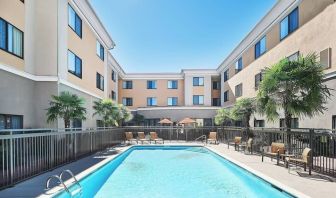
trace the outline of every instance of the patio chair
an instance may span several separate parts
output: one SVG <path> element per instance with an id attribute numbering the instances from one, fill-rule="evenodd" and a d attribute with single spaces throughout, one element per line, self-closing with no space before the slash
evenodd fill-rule
<path id="1" fill-rule="evenodd" d="M 239 152 L 239 145 L 241 145 L 241 143 L 242 137 L 238 136 L 236 136 L 235 135 L 234 140 L 233 142 L 229 142 L 229 145 L 234 145 L 235 150 L 238 150 Z"/>
<path id="2" fill-rule="evenodd" d="M 131 132 L 125 132 L 125 144 L 127 140 L 128 141 L 130 145 L 132 141 L 136 141 L 134 142 L 138 143 L 137 138 L 136 140 L 133 136 L 133 133 Z"/>
<path id="3" fill-rule="evenodd" d="M 138 132 L 138 138 L 137 136 L 138 141 L 140 141 L 143 145 L 144 141 L 150 142 L 150 140 L 146 139 L 145 134 L 144 132 Z"/>
<path id="4" fill-rule="evenodd" d="M 262 149 L 262 163 L 264 160 L 264 156 L 268 156 L 272 158 L 271 159 L 272 161 L 275 156 L 277 159 L 277 165 L 279 165 L 280 156 L 281 154 L 285 154 L 285 144 L 283 143 L 272 142 L 271 146 L 271 150 L 267 152 L 264 152 L 264 149 Z"/>
<path id="5" fill-rule="evenodd" d="M 246 142 L 242 142 L 240 145 L 237 145 L 243 148 L 244 148 L 244 152 L 246 152 L 246 151 L 251 153 L 252 155 L 253 149 L 252 151 L 253 138 L 249 138 Z"/>
<path id="6" fill-rule="evenodd" d="M 305 148 L 302 153 L 302 155 L 296 158 L 294 157 L 289 157 L 285 159 L 286 167 L 287 169 L 288 167 L 288 171 L 290 171 L 289 164 L 291 162 L 295 163 L 296 165 L 299 164 L 303 164 L 304 166 L 304 170 L 305 172 L 308 164 L 309 172 L 310 176 L 311 174 L 311 164 L 310 160 L 311 150 L 310 148 Z"/>
<path id="7" fill-rule="evenodd" d="M 213 142 L 216 144 L 218 143 L 217 138 L 217 132 L 210 132 L 208 137 L 207 142 L 210 142 L 208 143 Z"/>
<path id="8" fill-rule="evenodd" d="M 164 140 L 161 138 L 159 138 L 156 132 L 150 132 L 150 141 L 154 141 L 155 145 L 157 142 L 158 141 L 162 141 L 163 145 L 164 144 Z"/>

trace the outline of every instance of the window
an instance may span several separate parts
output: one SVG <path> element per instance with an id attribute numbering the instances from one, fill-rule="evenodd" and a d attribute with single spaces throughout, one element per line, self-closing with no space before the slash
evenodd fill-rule
<path id="1" fill-rule="evenodd" d="M 193 86 L 204 86 L 204 77 L 193 77 Z"/>
<path id="2" fill-rule="evenodd" d="M 82 128 L 82 120 L 78 119 L 74 119 L 72 122 L 72 128 Z"/>
<path id="3" fill-rule="evenodd" d="M 224 92 L 224 95 L 223 99 L 224 97 L 224 102 L 230 101 L 229 100 L 229 92 L 227 91 Z"/>
<path id="4" fill-rule="evenodd" d="M 255 75 L 255 90 L 258 90 L 259 88 L 259 86 L 262 80 L 262 73 L 261 72 Z"/>
<path id="5" fill-rule="evenodd" d="M 23 32 L 1 18 L 0 19 L 0 49 L 1 49 L 14 55 L 18 57 L 23 58 Z"/>
<path id="6" fill-rule="evenodd" d="M 101 90 L 103 91 L 104 89 L 104 77 L 98 73 L 96 73 L 96 87 Z"/>
<path id="7" fill-rule="evenodd" d="M 68 51 L 68 72 L 69 72 L 76 76 L 80 78 L 82 78 L 82 60 L 77 56 L 69 50 Z"/>
<path id="8" fill-rule="evenodd" d="M 155 80 L 147 80 L 147 89 L 156 89 L 157 87 L 157 81 Z"/>
<path id="9" fill-rule="evenodd" d="M 320 63 L 324 69 L 327 69 L 331 67 L 331 48 L 328 48 L 320 52 Z"/>
<path id="10" fill-rule="evenodd" d="M 220 82 L 218 81 L 213 81 L 212 84 L 212 88 L 215 90 L 219 90 L 220 88 Z"/>
<path id="11" fill-rule="evenodd" d="M 113 82 L 114 81 L 115 82 L 116 81 L 116 77 L 115 72 L 116 71 L 112 70 L 111 78 Z"/>
<path id="12" fill-rule="evenodd" d="M 336 115 L 333 115 L 332 118 L 332 129 L 336 129 Z"/>
<path id="13" fill-rule="evenodd" d="M 68 5 L 68 24 L 75 33 L 81 38 L 82 36 L 82 21 L 81 19 L 70 5 Z"/>
<path id="14" fill-rule="evenodd" d="M 235 96 L 238 97 L 242 96 L 242 83 L 236 86 L 235 87 Z"/>
<path id="15" fill-rule="evenodd" d="M 123 81 L 123 89 L 132 89 L 132 81 Z"/>
<path id="16" fill-rule="evenodd" d="M 193 104 L 196 105 L 203 105 L 204 103 L 204 96 L 202 95 L 193 95 Z"/>
<path id="17" fill-rule="evenodd" d="M 125 106 L 133 106 L 133 98 L 126 98 L 128 97 L 122 99 L 122 104 Z"/>
<path id="18" fill-rule="evenodd" d="M 147 106 L 156 106 L 157 104 L 157 99 L 154 97 L 148 97 L 147 100 Z"/>
<path id="19" fill-rule="evenodd" d="M 256 59 L 266 52 L 266 36 L 264 36 L 260 41 L 255 44 L 255 59 Z"/>
<path id="20" fill-rule="evenodd" d="M 295 53 L 287 57 L 288 60 L 291 61 L 297 61 L 299 57 L 299 52 L 295 52 Z"/>
<path id="21" fill-rule="evenodd" d="M 22 129 L 23 127 L 23 116 L 21 115 L 12 115 L 0 114 L 0 130 L 3 129 Z"/>
<path id="22" fill-rule="evenodd" d="M 298 28 L 299 24 L 298 12 L 298 8 L 296 8 L 287 16 L 280 22 L 280 40 L 284 39 L 286 37 L 291 33 L 293 32 Z"/>
<path id="23" fill-rule="evenodd" d="M 235 68 L 236 69 L 236 73 L 240 72 L 242 70 L 243 66 L 242 57 L 241 57 L 237 60 Z"/>
<path id="24" fill-rule="evenodd" d="M 220 106 L 220 98 L 212 98 L 212 106 Z"/>
<path id="25" fill-rule="evenodd" d="M 102 44 L 98 41 L 96 41 L 96 53 L 99 57 L 100 59 L 104 61 L 104 49 L 103 45 L 100 45 Z"/>
<path id="26" fill-rule="evenodd" d="M 299 128 L 299 122 L 298 118 L 292 118 L 291 121 L 291 128 Z M 283 119 L 280 119 L 280 128 L 284 128 L 285 126 L 285 119 L 281 118 Z"/>
<path id="27" fill-rule="evenodd" d="M 96 120 L 96 126 L 99 127 L 104 127 L 104 122 L 101 120 Z"/>
<path id="28" fill-rule="evenodd" d="M 224 74 L 224 82 L 226 82 L 229 78 L 229 69 L 228 69 L 224 72 L 223 76 Z"/>
<path id="29" fill-rule="evenodd" d="M 263 120 L 254 120 L 254 127 L 265 127 L 265 121 Z"/>
<path id="30" fill-rule="evenodd" d="M 116 93 L 113 91 L 111 91 L 111 98 L 112 100 L 116 100 Z"/>
<path id="31" fill-rule="evenodd" d="M 170 106 L 177 106 L 178 104 L 178 98 L 176 97 L 168 97 L 167 105 Z"/>
<path id="32" fill-rule="evenodd" d="M 168 80 L 168 85 L 167 83 L 168 89 L 177 89 L 178 87 L 178 81 L 176 80 Z"/>

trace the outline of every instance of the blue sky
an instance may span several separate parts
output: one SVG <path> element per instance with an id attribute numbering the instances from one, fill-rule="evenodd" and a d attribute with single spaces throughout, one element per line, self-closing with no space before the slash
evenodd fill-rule
<path id="1" fill-rule="evenodd" d="M 126 72 L 178 72 L 182 69 L 192 68 L 213 69 L 217 67 L 248 33 L 254 26 L 271 8 L 275 4 L 276 0 L 92 0 L 90 1 L 96 12 L 110 34 L 117 46 L 111 51 L 113 55 Z"/>

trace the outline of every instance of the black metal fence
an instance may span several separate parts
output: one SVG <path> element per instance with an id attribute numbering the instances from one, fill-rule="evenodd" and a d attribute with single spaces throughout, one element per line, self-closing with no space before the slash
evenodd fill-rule
<path id="1" fill-rule="evenodd" d="M 159 137 L 169 141 L 193 141 L 202 136 L 208 136 L 211 131 L 217 132 L 218 141 L 225 144 L 232 142 L 236 136 L 242 137 L 242 141 L 246 141 L 249 137 L 253 137 L 253 150 L 254 154 L 261 153 L 262 149 L 270 146 L 272 142 L 280 142 L 284 143 L 288 152 L 295 155 L 301 155 L 305 147 L 312 148 L 312 167 L 314 171 L 336 177 L 336 132 L 331 130 L 309 129 L 291 129 L 251 128 L 248 132 L 245 128 L 229 127 L 165 127 L 161 126 L 153 127 L 149 127 L 135 126 L 137 127 L 84 129 L 66 129 L 68 130 L 54 129 L 18 130 L 0 130 L 0 188 L 12 185 L 18 182 L 38 174 L 73 161 L 98 151 L 103 150 L 113 145 L 121 143 L 125 140 L 124 132 L 133 132 L 135 139 L 137 136 L 137 132 L 144 132 L 148 136 L 151 131 L 157 132 Z"/>
<path id="2" fill-rule="evenodd" d="M 121 128 L 110 128 L 106 129 L 90 129 L 86 130 L 78 129 L 56 130 L 52 129 L 26 130 L 0 130 L 0 188 L 12 185 L 18 182 L 38 174 L 73 161 L 116 144 L 118 144 L 124 140 L 124 130 Z"/>
<path id="3" fill-rule="evenodd" d="M 284 143 L 287 152 L 296 156 L 297 157 L 301 156 L 302 153 L 305 148 L 309 148 L 312 150 L 311 155 L 312 169 L 316 172 L 336 177 L 336 130 L 316 129 L 296 129 L 274 128 L 276 129 L 268 128 L 251 128 L 249 133 L 245 128 L 233 128 L 226 127 L 218 129 L 221 142 L 226 143 L 233 142 L 234 137 L 238 136 L 242 137 L 242 141 L 247 141 L 248 137 L 253 137 L 253 151 L 257 154 L 261 152 L 271 145 L 272 142 L 277 142 Z"/>
<path id="4" fill-rule="evenodd" d="M 220 128 L 216 127 L 175 127 L 155 126 L 149 127 L 139 126 L 141 127 L 138 126 L 134 127 L 125 127 L 124 130 L 128 132 L 133 132 L 134 137 L 137 137 L 137 132 L 145 132 L 146 135 L 149 135 L 150 132 L 157 132 L 157 133 L 159 137 L 169 141 L 194 141 L 199 137 L 203 135 L 204 135 L 208 136 L 209 132 L 213 132 L 212 131 L 216 132 Z"/>

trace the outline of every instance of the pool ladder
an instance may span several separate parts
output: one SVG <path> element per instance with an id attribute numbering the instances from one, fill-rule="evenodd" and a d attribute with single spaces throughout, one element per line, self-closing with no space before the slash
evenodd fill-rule
<path id="1" fill-rule="evenodd" d="M 62 184 L 63 187 L 66 192 L 72 197 L 76 196 L 77 195 L 81 195 L 82 193 L 82 188 L 80 184 L 74 175 L 73 172 L 68 169 L 66 169 L 61 172 L 59 176 L 57 175 L 53 175 L 48 178 L 46 184 L 46 190 L 48 190 L 50 189 L 49 185 L 51 180 L 54 179 L 56 179 L 58 182 L 58 184 Z M 78 188 L 71 192 L 70 190 L 65 184 L 62 178 L 62 176 L 65 174 L 63 173 L 68 173 L 74 180 L 73 184 L 74 182 L 78 187 Z"/>
<path id="2" fill-rule="evenodd" d="M 205 135 L 203 135 L 199 137 L 194 140 L 197 141 L 201 139 L 202 139 L 202 141 L 204 144 L 205 146 L 207 142 L 206 138 L 208 137 Z"/>

